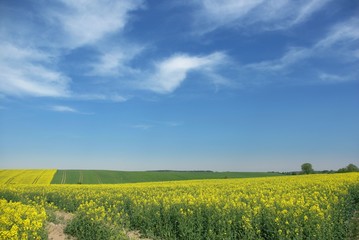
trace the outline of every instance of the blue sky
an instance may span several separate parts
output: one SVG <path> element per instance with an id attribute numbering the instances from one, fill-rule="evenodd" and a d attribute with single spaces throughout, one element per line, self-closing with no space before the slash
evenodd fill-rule
<path id="1" fill-rule="evenodd" d="M 163 1 L 156 0 L 88 1 L 57 0 L 53 1 L 5 1 L 0 4 L 0 168 L 118 169 L 122 170 L 185 169 L 198 169 L 224 171 L 285 171 L 298 170 L 303 162 L 311 162 L 316 170 L 337 169 L 350 163 L 359 164 L 359 1 L 305 0 L 301 1 L 227 0 Z"/>

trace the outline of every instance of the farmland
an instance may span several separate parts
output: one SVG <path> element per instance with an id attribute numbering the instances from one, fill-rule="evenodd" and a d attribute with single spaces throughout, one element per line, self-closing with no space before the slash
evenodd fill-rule
<path id="1" fill-rule="evenodd" d="M 245 178 L 261 177 L 276 176 L 281 175 L 276 173 L 254 172 L 222 172 L 200 171 L 121 171 L 99 170 L 54 170 L 56 169 L 48 170 L 43 169 L 31 170 L 26 170 L 0 170 L 0 184 L 79 184 L 110 184 L 125 183 L 148 182 L 169 181 L 184 180 L 207 179 Z"/>
<path id="2" fill-rule="evenodd" d="M 53 178 L 56 171 L 57 170 L 0 170 L 0 184 L 50 184 Z"/>
<path id="3" fill-rule="evenodd" d="M 260 178 L 201 180 L 121 184 L 71 185 L 54 184 L 50 185 L 22 185 L 2 184 L 0 190 L 0 197 L 5 200 L 19 202 L 19 208 L 32 207 L 34 214 L 28 217 L 37 217 L 40 226 L 43 219 L 43 209 L 52 209 L 75 213 L 75 217 L 68 225 L 66 231 L 80 239 L 126 239 L 125 230 L 139 230 L 143 235 L 156 239 L 323 239 L 346 239 L 350 233 L 348 224 L 359 204 L 359 173 L 354 173 L 342 174 L 291 176 Z M 25 231 L 18 233 L 24 235 L 41 236 L 41 229 L 34 229 L 35 233 Z M 11 234 L 15 235 L 15 229 L 1 229 L 0 234 Z M 11 207 L 1 213 L 5 216 Z M 21 218 L 18 223 L 21 229 Z"/>
<path id="4" fill-rule="evenodd" d="M 275 176 L 280 175 L 275 173 L 255 172 L 221 172 L 199 171 L 120 171 L 98 170 L 57 170 L 57 171 L 51 183 L 54 184 L 104 184 L 125 183 L 148 182 L 166 181 L 183 180 L 208 179 L 240 178 L 262 177 Z"/>

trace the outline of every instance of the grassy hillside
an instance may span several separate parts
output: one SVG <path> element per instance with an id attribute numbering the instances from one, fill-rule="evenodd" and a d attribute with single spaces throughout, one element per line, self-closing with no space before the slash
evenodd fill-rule
<path id="1" fill-rule="evenodd" d="M 218 172 L 196 171 L 125 171 L 96 170 L 58 170 L 55 175 L 51 183 L 52 184 L 105 184 L 124 183 L 147 182 L 163 181 L 182 180 L 205 179 L 214 179 L 237 178 L 264 177 L 269 176 L 276 176 L 280 175 L 275 173 L 253 172 Z"/>

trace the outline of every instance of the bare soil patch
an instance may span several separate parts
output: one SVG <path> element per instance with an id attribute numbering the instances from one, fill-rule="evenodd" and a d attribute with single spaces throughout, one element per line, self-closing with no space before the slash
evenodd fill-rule
<path id="1" fill-rule="evenodd" d="M 54 211 L 55 219 L 51 221 L 53 222 L 48 222 L 46 227 L 48 235 L 48 239 L 51 240 L 76 240 L 76 237 L 74 237 L 64 233 L 67 224 L 74 218 L 74 214 L 65 212 L 63 211 L 56 211 L 55 213 Z M 153 240 L 151 239 L 142 237 L 139 231 L 129 231 L 125 233 L 129 240 Z"/>
<path id="2" fill-rule="evenodd" d="M 56 211 L 55 214 L 55 221 L 53 222 L 49 222 L 47 225 L 48 239 L 51 240 L 75 240 L 77 239 L 64 233 L 64 230 L 67 224 L 74 216 L 73 214 L 60 211 Z"/>
<path id="3" fill-rule="evenodd" d="M 141 235 L 139 231 L 128 231 L 126 234 L 129 239 L 132 240 L 153 240 L 149 238 L 141 238 Z"/>

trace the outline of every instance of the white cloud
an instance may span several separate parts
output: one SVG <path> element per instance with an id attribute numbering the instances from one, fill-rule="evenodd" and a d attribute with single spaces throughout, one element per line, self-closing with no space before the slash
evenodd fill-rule
<path id="1" fill-rule="evenodd" d="M 191 56 L 184 54 L 177 54 L 170 57 L 162 61 L 157 63 L 155 67 L 155 72 L 146 80 L 142 82 L 140 88 L 141 88 L 164 94 L 172 92 L 180 86 L 182 82 L 186 79 L 187 75 L 190 71 L 199 71 L 204 72 L 209 71 L 213 71 L 214 68 L 224 62 L 226 57 L 225 54 L 218 52 L 212 54 L 204 56 Z"/>
<path id="2" fill-rule="evenodd" d="M 85 115 L 92 115 L 95 113 L 89 112 L 83 112 L 76 109 L 75 108 L 63 105 L 55 105 L 50 107 L 49 106 L 48 110 L 61 113 L 71 113 Z"/>
<path id="3" fill-rule="evenodd" d="M 50 107 L 50 110 L 58 112 L 63 112 L 76 113 L 80 113 L 77 110 L 71 107 L 60 105 L 57 105 Z"/>
<path id="4" fill-rule="evenodd" d="M 246 67 L 264 71 L 275 71 L 282 70 L 308 57 L 312 54 L 310 50 L 306 48 L 290 48 L 280 59 L 265 61 L 261 62 L 247 65 Z"/>
<path id="5" fill-rule="evenodd" d="M 306 21 L 316 12 L 323 8 L 330 0 L 305 0 L 301 1 L 279 0 L 275 1 L 255 0 L 244 0 L 240 1 L 236 0 L 199 0 L 199 9 L 195 14 L 195 21 L 198 32 L 203 33 L 209 32 L 221 27 L 246 27 L 251 26 L 250 30 L 253 31 L 253 25 L 257 25 L 255 29 L 258 30 L 268 30 L 285 29 Z"/>
<path id="6" fill-rule="evenodd" d="M 335 46 L 333 45 L 341 44 L 345 46 L 350 43 L 358 40 L 359 38 L 359 18 L 352 18 L 347 21 L 343 22 L 340 23 L 334 26 L 326 37 L 320 40 L 315 46 L 315 48 L 327 48 Z"/>
<path id="7" fill-rule="evenodd" d="M 58 68 L 58 62 L 78 47 L 89 46 L 96 52 L 100 52 L 99 60 L 91 64 L 92 59 L 84 59 L 84 64 L 91 65 L 96 76 L 110 76 L 122 73 L 126 74 L 132 70 L 125 65 L 136 55 L 140 48 L 130 43 L 125 45 L 117 42 L 117 49 L 105 48 L 102 46 L 113 45 L 111 34 L 120 34 L 128 22 L 132 11 L 141 8 L 144 0 L 103 1 L 97 0 L 89 1 L 81 0 L 77 1 L 59 0 L 48 4 L 34 3 L 34 8 L 23 10 L 21 19 L 16 22 L 15 14 L 6 14 L 0 29 L 1 36 L 0 55 L 0 94 L 8 96 L 59 97 L 77 98 L 80 93 L 76 93 L 71 90 L 71 79 Z M 121 102 L 127 99 L 115 94 L 108 94 L 100 92 L 101 98 L 105 100 Z M 14 7 L 13 12 L 18 9 Z M 118 49 L 125 49 L 120 51 Z"/>
<path id="8" fill-rule="evenodd" d="M 310 1 L 305 1 L 300 4 L 299 5 L 297 11 L 296 9 L 296 14 L 294 14 L 294 16 L 289 22 L 289 26 L 292 25 L 298 24 L 304 22 L 314 13 L 319 10 L 326 4 L 331 0 L 308 0 Z M 294 1 L 289 1 L 290 4 L 294 3 L 292 2 Z"/>
<path id="9" fill-rule="evenodd" d="M 350 80 L 350 77 L 348 76 L 343 76 L 332 74 L 325 73 L 321 73 L 319 74 L 319 78 L 322 82 L 329 83 L 333 83 L 344 82 Z"/>
<path id="10" fill-rule="evenodd" d="M 208 18 L 220 24 L 226 24 L 241 18 L 245 16 L 252 10 L 257 7 L 265 1 L 263 0 L 240 1 L 236 0 L 202 0 L 200 2 L 202 9 L 202 17 Z"/>
<path id="11" fill-rule="evenodd" d="M 114 93 L 86 94 L 75 93 L 70 90 L 71 79 L 58 71 L 51 68 L 53 56 L 37 49 L 24 46 L 19 46 L 5 41 L 0 47 L 0 52 L 5 53 L 0 55 L 0 94 L 7 96 L 14 96 L 21 97 L 25 96 L 40 97 L 53 97 L 70 98 L 84 100 L 98 100 L 118 102 L 123 102 L 128 100 L 127 97 Z"/>
<path id="12" fill-rule="evenodd" d="M 109 99 L 115 102 L 124 102 L 128 100 L 128 98 L 121 95 L 113 94 L 115 95 L 111 95 L 110 94 Z"/>
<path id="13" fill-rule="evenodd" d="M 117 94 L 77 94 L 73 96 L 72 97 L 72 98 L 80 100 L 97 100 L 106 101 L 119 102 L 124 102 L 128 100 L 130 98 Z"/>
<path id="14" fill-rule="evenodd" d="M 29 47 L 20 47 L 15 45 L 15 44 L 7 42 L 2 42 L 0 46 L 1 58 L 1 59 L 13 61 L 16 60 L 26 60 L 39 61 L 43 61 L 47 62 L 51 59 L 48 53 L 45 53 L 39 50 Z"/>
<path id="15" fill-rule="evenodd" d="M 19 46 L 5 42 L 4 44 L 0 45 L 0 52 L 6 54 L 1 54 L 0 59 L 0 93 L 7 95 L 24 96 L 61 97 L 65 97 L 69 96 L 69 78 L 57 71 L 47 67 L 51 58 L 50 56 L 38 50 Z"/>
<path id="16" fill-rule="evenodd" d="M 117 75 L 120 69 L 123 68 L 123 63 L 126 59 L 127 56 L 122 52 L 109 52 L 102 55 L 101 55 L 98 62 L 93 64 L 92 66 L 93 68 L 92 73 L 95 75 L 105 76 L 110 75 L 110 76 L 115 75 Z"/>
<path id="17" fill-rule="evenodd" d="M 340 23 L 334 26 L 329 30 L 327 35 L 321 39 L 316 42 L 313 46 L 309 47 L 296 48 L 292 47 L 279 59 L 265 61 L 248 65 L 245 67 L 257 70 L 266 71 L 278 71 L 285 70 L 291 67 L 299 62 L 309 58 L 319 58 L 324 55 L 329 54 L 342 54 L 346 53 L 345 55 L 353 59 L 357 59 L 357 50 L 352 50 L 351 46 L 355 45 L 355 44 L 359 39 L 359 31 L 356 30 L 359 29 L 359 19 L 351 19 Z"/>
<path id="18" fill-rule="evenodd" d="M 122 48 L 115 48 L 107 49 L 100 54 L 97 61 L 90 64 L 90 66 L 92 69 L 90 73 L 91 75 L 100 76 L 110 77 L 112 76 L 116 77 L 134 73 L 136 72 L 136 70 L 128 66 L 128 63 L 144 49 L 144 47 L 122 44 Z"/>
<path id="19" fill-rule="evenodd" d="M 65 33 L 67 42 L 70 48 L 75 48 L 79 46 L 95 43 L 107 35 L 121 30 L 124 28 L 128 20 L 130 12 L 139 8 L 143 5 L 141 0 L 106 1 L 94 0 L 91 1 L 81 0 L 74 1 L 70 0 L 58 0 L 66 7 L 60 11 L 48 11 L 49 18 L 53 18 L 57 20 Z"/>

